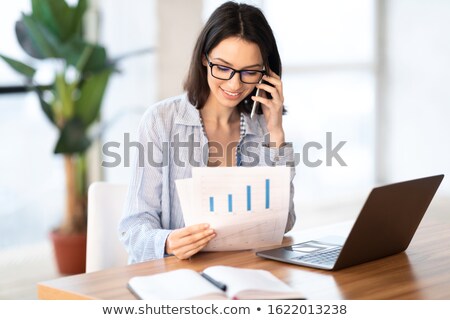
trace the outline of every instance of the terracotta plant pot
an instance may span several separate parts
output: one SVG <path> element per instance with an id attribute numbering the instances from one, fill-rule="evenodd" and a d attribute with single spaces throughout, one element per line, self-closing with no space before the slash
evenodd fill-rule
<path id="1" fill-rule="evenodd" d="M 61 234 L 56 230 L 51 232 L 50 236 L 53 243 L 54 253 L 58 268 L 60 274 L 69 275 L 84 273 L 85 272 L 86 258 L 86 233 L 78 234 Z"/>

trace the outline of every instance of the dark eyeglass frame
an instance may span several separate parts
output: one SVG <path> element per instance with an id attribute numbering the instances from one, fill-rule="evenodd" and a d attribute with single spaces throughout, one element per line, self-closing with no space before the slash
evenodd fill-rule
<path id="1" fill-rule="evenodd" d="M 207 54 L 205 52 L 205 56 L 207 60 L 209 66 L 211 70 L 211 74 L 214 78 L 222 80 L 229 80 L 233 78 L 236 73 L 239 73 L 239 78 L 242 83 L 251 84 L 255 84 L 259 83 L 262 78 L 266 73 L 265 69 L 261 70 L 253 70 L 249 69 L 237 70 L 230 67 L 219 64 L 212 63 L 209 58 Z M 217 66 L 225 68 L 232 70 L 231 74 L 230 74 L 229 78 L 221 78 L 214 75 L 212 70 L 214 66 Z M 255 72 L 260 73 L 260 76 L 257 82 L 249 82 L 243 81 L 242 76 L 242 72 Z"/>

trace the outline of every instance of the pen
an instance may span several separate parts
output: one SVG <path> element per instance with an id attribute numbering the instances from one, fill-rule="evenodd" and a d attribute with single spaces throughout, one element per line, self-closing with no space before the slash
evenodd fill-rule
<path id="1" fill-rule="evenodd" d="M 223 291 L 226 291 L 227 286 L 225 284 L 214 279 L 208 275 L 202 272 L 199 274 L 205 279 L 218 288 Z"/>

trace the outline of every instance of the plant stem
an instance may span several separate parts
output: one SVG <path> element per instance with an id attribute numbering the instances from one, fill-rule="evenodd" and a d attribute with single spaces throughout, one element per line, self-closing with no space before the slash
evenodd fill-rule
<path id="1" fill-rule="evenodd" d="M 66 177 L 66 211 L 64 221 L 60 229 L 61 232 L 66 233 L 75 233 L 84 232 L 86 227 L 87 211 L 86 177 L 86 159 L 85 155 L 69 154 L 65 154 L 64 158 Z"/>

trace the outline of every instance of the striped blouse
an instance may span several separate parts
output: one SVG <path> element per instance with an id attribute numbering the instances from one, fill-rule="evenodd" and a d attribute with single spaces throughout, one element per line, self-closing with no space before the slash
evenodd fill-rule
<path id="1" fill-rule="evenodd" d="M 188 100 L 186 93 L 160 102 L 147 110 L 143 116 L 138 129 L 138 141 L 141 146 L 132 166 L 132 174 L 122 218 L 119 225 L 120 238 L 129 255 L 129 264 L 165 257 L 165 240 L 171 231 L 185 226 L 174 180 L 191 178 L 192 167 L 205 167 L 208 162 L 208 141 L 203 129 L 199 111 Z M 251 119 L 247 114 L 241 114 L 241 140 L 237 148 L 238 166 L 283 166 L 287 165 L 291 167 L 291 187 L 289 213 L 286 228 L 286 232 L 292 229 L 296 219 L 293 202 L 294 191 L 292 181 L 295 173 L 293 148 L 289 143 L 280 148 L 269 148 L 266 143 L 268 138 L 264 115 L 258 115 Z"/>

